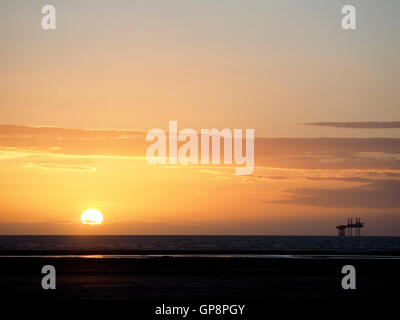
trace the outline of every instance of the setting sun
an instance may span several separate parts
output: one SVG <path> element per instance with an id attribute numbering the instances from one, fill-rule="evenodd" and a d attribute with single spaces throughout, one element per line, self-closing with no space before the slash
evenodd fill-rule
<path id="1" fill-rule="evenodd" d="M 99 210 L 95 209 L 86 209 L 82 214 L 81 218 L 82 224 L 89 224 L 93 225 L 97 224 L 101 224 L 103 220 L 103 216 L 101 212 Z"/>

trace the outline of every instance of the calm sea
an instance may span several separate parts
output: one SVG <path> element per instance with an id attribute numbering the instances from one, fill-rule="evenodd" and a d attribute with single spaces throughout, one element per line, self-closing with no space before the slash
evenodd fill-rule
<path id="1" fill-rule="evenodd" d="M 346 237 L 342 238 L 326 236 L 0 236 L 0 252 L 20 252 L 51 251 L 55 252 L 82 251 L 88 252 L 113 251 L 121 252 L 126 251 L 172 251 L 176 253 L 188 251 L 194 252 L 201 251 L 215 253 L 222 252 L 249 251 L 256 252 L 276 252 L 281 254 L 301 252 L 350 253 L 354 252 L 366 254 L 370 253 L 389 252 L 400 253 L 400 237 Z"/>

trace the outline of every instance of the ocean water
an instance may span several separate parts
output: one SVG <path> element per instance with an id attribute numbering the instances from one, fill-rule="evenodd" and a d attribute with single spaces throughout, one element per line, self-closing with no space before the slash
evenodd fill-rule
<path id="1" fill-rule="evenodd" d="M 84 251 L 88 252 L 109 251 L 166 251 L 182 252 L 189 251 L 193 253 L 197 251 L 218 252 L 227 251 L 231 252 L 240 251 L 264 251 L 277 252 L 281 254 L 301 252 L 350 253 L 355 252 L 359 253 L 386 252 L 400 252 L 400 237 L 350 237 L 316 236 L 0 236 L 0 252 L 15 251 L 55 251 Z"/>

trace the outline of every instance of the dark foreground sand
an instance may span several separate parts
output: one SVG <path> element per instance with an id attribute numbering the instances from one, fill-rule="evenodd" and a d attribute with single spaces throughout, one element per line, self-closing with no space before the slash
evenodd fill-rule
<path id="1" fill-rule="evenodd" d="M 392 299 L 400 286 L 400 260 L 313 259 L 268 259 L 246 258 L 181 258 L 160 257 L 148 259 L 98 259 L 76 258 L 0 258 L 0 298 L 9 300 L 74 299 L 105 300 L 114 299 L 118 300 L 163 299 L 198 300 L 214 298 L 223 299 L 275 299 L 332 299 L 339 300 L 349 296 L 357 300 Z M 355 265 L 357 272 L 357 290 L 350 292 L 344 291 L 341 287 L 341 267 L 347 264 Z M 55 266 L 57 271 L 57 290 L 50 292 L 41 289 L 41 267 L 47 264 Z"/>
<path id="2" fill-rule="evenodd" d="M 178 258 L 165 257 L 140 259 L 98 259 L 76 258 L 7 258 L 1 257 L 0 262 L 0 299 L 2 303 L 7 301 L 21 303 L 27 302 L 63 304 L 80 302 L 113 303 L 112 301 L 124 301 L 129 304 L 129 309 L 147 312 L 150 320 L 156 306 L 164 304 L 193 305 L 220 303 L 248 304 L 252 312 L 263 310 L 268 306 L 277 304 L 288 306 L 301 303 L 330 303 L 336 307 L 346 304 L 368 305 L 368 303 L 399 301 L 400 275 L 400 260 L 394 260 L 320 259 L 268 259 L 246 258 Z M 341 267 L 347 264 L 355 265 L 357 272 L 357 289 L 344 291 L 341 287 Z M 57 289 L 45 291 L 41 287 L 41 267 L 48 264 L 55 266 L 57 273 Z"/>

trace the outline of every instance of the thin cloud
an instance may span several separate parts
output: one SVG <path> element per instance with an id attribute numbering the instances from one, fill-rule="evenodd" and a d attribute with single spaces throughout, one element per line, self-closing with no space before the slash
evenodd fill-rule
<path id="1" fill-rule="evenodd" d="M 372 121 L 369 121 L 365 122 L 314 122 L 298 123 L 298 125 L 307 126 L 313 126 L 332 127 L 338 128 L 361 129 L 396 129 L 400 128 L 400 121 L 380 122 Z"/>
<path id="2" fill-rule="evenodd" d="M 32 126 L 6 125 L 0 125 L 0 135 L 2 136 L 26 138 L 38 137 L 45 138 L 56 138 L 60 140 L 66 139 L 67 140 L 71 139 L 72 140 L 80 139 L 84 140 L 111 139 L 125 139 L 129 137 L 139 136 L 145 133 L 140 131 L 126 130 L 84 129 L 72 129 L 49 126 L 44 126 L 40 127 Z"/>
<path id="3" fill-rule="evenodd" d="M 336 177 L 332 176 L 320 177 L 315 177 L 309 176 L 311 177 L 306 177 L 307 180 L 318 181 L 336 181 L 349 182 L 362 183 L 366 183 L 375 182 L 373 181 L 375 180 L 361 177 Z"/>
<path id="4" fill-rule="evenodd" d="M 30 163 L 25 166 L 25 167 L 30 168 L 50 169 L 67 170 L 90 171 L 96 171 L 95 167 L 80 165 L 64 164 L 44 163 Z"/>

